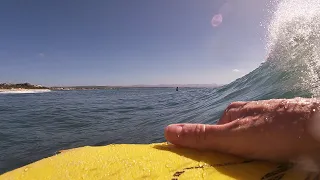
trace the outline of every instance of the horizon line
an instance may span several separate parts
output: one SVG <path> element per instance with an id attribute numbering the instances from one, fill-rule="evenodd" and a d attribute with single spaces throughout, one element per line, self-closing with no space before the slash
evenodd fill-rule
<path id="1" fill-rule="evenodd" d="M 66 85 L 58 86 L 60 85 L 50 86 L 53 87 L 216 87 L 224 85 L 225 84 L 220 84 L 213 83 L 209 84 L 143 84 L 125 85 Z"/>

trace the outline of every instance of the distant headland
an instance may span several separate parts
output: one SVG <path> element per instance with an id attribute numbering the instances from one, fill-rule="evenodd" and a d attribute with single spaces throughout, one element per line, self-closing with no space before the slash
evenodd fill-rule
<path id="1" fill-rule="evenodd" d="M 5 83 L 0 83 L 0 93 L 8 93 L 13 92 L 11 93 L 20 92 L 30 92 L 28 91 L 37 92 L 45 92 L 50 91 L 50 89 L 41 85 L 33 85 L 29 83 L 21 83 L 17 84 Z"/>
<path id="2" fill-rule="evenodd" d="M 0 85 L 0 89 L 50 89 L 47 87 L 45 87 L 41 85 L 33 85 L 29 83 L 12 84 L 10 84 L 12 83 L 1 83 Z"/>
<path id="3" fill-rule="evenodd" d="M 32 93 L 41 92 L 46 92 L 50 91 L 50 89 L 41 85 L 33 85 L 29 83 L 21 83 L 17 84 L 5 83 L 0 83 L 0 93 L 29 93 L 34 92 Z"/>

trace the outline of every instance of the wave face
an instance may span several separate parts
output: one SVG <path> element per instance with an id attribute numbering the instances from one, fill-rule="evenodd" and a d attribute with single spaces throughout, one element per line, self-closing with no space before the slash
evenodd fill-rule
<path id="1" fill-rule="evenodd" d="M 290 76 L 288 79 L 282 80 L 282 83 L 288 86 L 292 90 L 302 91 L 310 93 L 314 97 L 318 97 L 320 94 L 319 85 L 320 51 L 320 0 L 283 0 L 278 2 L 270 22 L 268 29 L 267 39 L 268 41 L 267 48 L 269 55 L 268 61 L 273 68 L 275 68 L 275 73 L 280 72 L 286 73 Z"/>
<path id="2" fill-rule="evenodd" d="M 270 21 L 267 27 L 267 46 L 266 46 L 268 57 L 265 63 L 247 75 L 222 88 L 233 93 L 240 97 L 246 96 L 248 100 L 259 99 L 279 98 L 306 97 L 320 97 L 320 91 L 319 87 L 320 83 L 319 71 L 320 69 L 320 0 L 283 0 L 275 2 L 275 9 L 272 13 Z"/>

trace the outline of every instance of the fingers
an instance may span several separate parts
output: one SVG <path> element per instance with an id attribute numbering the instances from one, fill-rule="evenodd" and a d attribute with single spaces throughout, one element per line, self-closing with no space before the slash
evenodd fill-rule
<path id="1" fill-rule="evenodd" d="M 228 137 L 230 132 L 231 131 L 226 130 L 227 126 L 212 125 L 196 124 L 172 124 L 174 125 L 169 125 L 165 130 L 165 137 L 167 140 L 173 144 L 180 146 L 198 149 L 215 149 L 215 148 L 224 150 L 225 146 L 221 144 L 221 137 Z"/>
<path id="2" fill-rule="evenodd" d="M 216 124 L 221 125 L 231 122 L 235 120 L 240 119 L 251 116 L 255 116 L 263 114 L 265 112 L 271 111 L 276 108 L 274 107 L 280 104 L 278 100 L 274 100 L 270 101 L 261 101 L 241 102 L 234 102 L 229 105 L 224 112 L 224 113 L 218 123 Z"/>
<path id="3" fill-rule="evenodd" d="M 230 141 L 225 141 L 230 138 L 231 138 L 237 134 L 237 131 L 231 131 L 237 128 L 241 122 L 233 121 L 242 116 L 243 112 L 243 108 L 248 102 L 234 102 L 229 105 L 220 121 L 219 120 L 218 125 L 191 124 L 175 124 L 168 126 L 165 130 L 165 138 L 170 142 L 176 145 L 193 148 L 202 149 L 209 149 L 224 150 L 229 148 Z"/>
<path id="4" fill-rule="evenodd" d="M 169 125 L 165 130 L 165 137 L 167 141 L 175 145 L 188 148 L 203 150 L 211 150 L 235 155 L 250 158 L 277 160 L 278 156 L 284 158 L 291 157 L 292 154 L 290 150 L 292 146 L 290 143 L 282 143 L 287 142 L 285 137 L 284 139 L 279 132 L 274 134 L 280 135 L 280 140 L 278 139 L 274 142 L 276 136 L 263 133 L 261 133 L 260 128 L 256 128 L 248 127 L 246 121 L 242 120 L 235 121 L 222 125 L 187 124 L 177 124 Z M 271 144 L 265 143 L 266 142 L 271 142 Z M 276 148 L 269 148 L 274 147 Z"/>
<path id="5" fill-rule="evenodd" d="M 273 160 L 277 161 L 288 160 L 310 151 L 313 150 L 314 139 L 320 139 L 320 133 L 316 133 L 319 128 L 311 129 L 318 126 L 320 123 L 313 124 L 311 119 L 309 123 L 312 128 L 307 128 L 303 122 L 309 119 L 306 115 L 310 116 L 310 111 L 314 112 L 316 108 L 311 107 L 303 101 L 301 105 L 285 100 L 272 100 L 231 103 L 225 111 L 217 125 L 191 124 L 175 124 L 168 126 L 165 130 L 165 138 L 171 143 L 179 146 L 192 148 L 218 151 L 246 157 L 268 160 Z M 314 136 L 310 139 L 310 134 Z M 309 132 L 309 134 L 304 132 Z"/>
<path id="6" fill-rule="evenodd" d="M 239 101 L 240 102 L 234 102 L 229 105 L 224 112 L 221 118 L 217 123 L 219 125 L 225 124 L 230 122 L 240 117 L 241 115 L 241 111 L 239 110 L 247 104 L 247 102 L 243 102 Z"/>

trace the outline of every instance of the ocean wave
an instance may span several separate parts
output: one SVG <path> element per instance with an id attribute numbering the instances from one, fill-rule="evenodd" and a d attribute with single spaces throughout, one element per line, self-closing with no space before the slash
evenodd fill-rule
<path id="1" fill-rule="evenodd" d="M 268 59 L 257 68 L 248 74 L 223 87 L 219 88 L 217 92 L 221 93 L 219 97 L 225 97 L 220 101 L 226 101 L 230 102 L 236 100 L 255 100 L 277 98 L 310 97 L 320 97 L 320 5 L 320 0 L 282 0 L 278 1 L 267 26 L 267 47 Z"/>
<path id="2" fill-rule="evenodd" d="M 311 92 L 315 97 L 320 96 L 320 92 L 319 88 L 320 84 L 320 0 L 283 0 L 278 2 L 277 7 L 273 13 L 268 29 L 268 42 L 267 47 L 269 54 L 268 61 L 272 63 L 272 67 L 277 71 L 283 72 L 289 76 L 284 83 L 290 84 L 292 88 Z"/>

